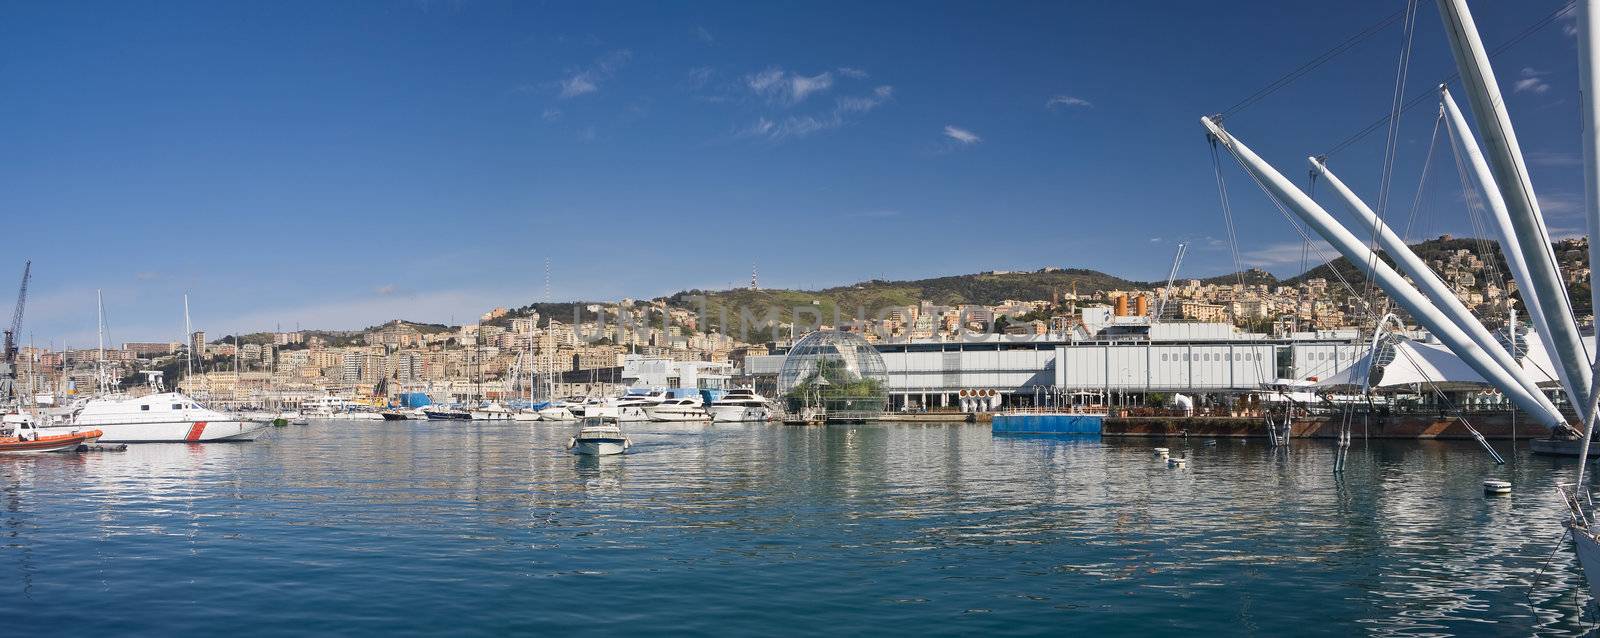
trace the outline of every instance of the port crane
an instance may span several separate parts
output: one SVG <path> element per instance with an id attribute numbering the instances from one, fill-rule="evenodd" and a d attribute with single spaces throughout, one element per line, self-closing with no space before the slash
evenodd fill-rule
<path id="1" fill-rule="evenodd" d="M 17 360 L 17 341 L 23 319 L 28 287 L 31 276 L 31 261 L 27 261 L 25 266 L 12 319 L 4 332 L 3 349 L 0 349 L 0 403 L 8 403 L 16 398 Z"/>
<path id="2" fill-rule="evenodd" d="M 1152 322 L 1159 322 L 1164 315 L 1181 263 L 1186 253 L 1187 242 L 1179 242 L 1171 265 L 1166 283 L 1152 318 Z"/>

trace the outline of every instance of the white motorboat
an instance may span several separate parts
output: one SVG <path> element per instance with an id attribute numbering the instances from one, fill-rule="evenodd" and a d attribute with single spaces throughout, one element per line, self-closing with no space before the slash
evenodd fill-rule
<path id="1" fill-rule="evenodd" d="M 598 456 L 622 454 L 631 446 L 631 442 L 622 432 L 617 420 L 599 417 L 584 418 L 580 432 L 568 440 L 568 450 L 575 454 Z"/>
<path id="2" fill-rule="evenodd" d="M 517 421 L 536 421 L 540 420 L 539 412 L 531 409 L 520 409 L 513 412 L 512 416 L 512 420 Z"/>
<path id="3" fill-rule="evenodd" d="M 537 413 L 540 421 L 573 421 L 579 418 L 570 408 L 568 404 L 562 401 L 556 401 L 538 410 Z"/>
<path id="4" fill-rule="evenodd" d="M 668 398 L 664 391 L 650 391 L 642 394 L 631 393 L 615 399 L 616 417 L 621 422 L 647 422 L 652 420 L 647 410 L 651 407 L 660 404 Z"/>
<path id="5" fill-rule="evenodd" d="M 277 418 L 283 419 L 288 423 L 294 425 L 307 425 L 310 421 L 304 414 L 297 410 L 291 410 L 278 413 Z"/>
<path id="6" fill-rule="evenodd" d="M 469 411 L 470 420 L 502 421 L 512 420 L 514 413 L 510 410 L 497 403 L 491 402 L 473 409 Z"/>
<path id="7" fill-rule="evenodd" d="M 653 421 L 679 422 L 692 421 L 705 421 L 711 418 L 704 408 L 702 400 L 697 396 L 691 396 L 666 400 L 644 409 Z"/>
<path id="8" fill-rule="evenodd" d="M 552 401 L 543 408 L 539 408 L 539 421 L 578 421 L 584 412 L 584 397 L 567 397 Z"/>
<path id="9" fill-rule="evenodd" d="M 750 388 L 731 389 L 726 395 L 708 404 L 704 408 L 714 422 L 766 422 L 773 418 L 774 412 L 768 400 L 757 394 Z"/>
<path id="10" fill-rule="evenodd" d="M 166 392 L 162 386 L 160 372 L 146 372 L 153 393 L 137 397 L 114 393 L 88 399 L 75 408 L 70 417 L 57 423 L 43 425 L 43 429 L 57 434 L 89 428 L 102 430 L 101 442 L 113 443 L 185 442 L 235 441 L 249 440 L 254 433 L 269 426 L 270 422 L 255 422 L 238 419 L 200 405 L 193 399 L 179 392 Z"/>

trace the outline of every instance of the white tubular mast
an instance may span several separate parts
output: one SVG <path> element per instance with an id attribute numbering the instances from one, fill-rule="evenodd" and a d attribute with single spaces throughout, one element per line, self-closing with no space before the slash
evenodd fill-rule
<path id="1" fill-rule="evenodd" d="M 1275 198 L 1312 227 L 1354 265 L 1358 265 L 1362 271 L 1471 367 L 1518 406 L 1552 429 L 1565 426 L 1565 419 L 1534 397 L 1476 343 L 1388 265 L 1375 257 L 1367 246 L 1289 180 L 1206 116 L 1200 121 Z"/>
<path id="2" fill-rule="evenodd" d="M 1308 159 L 1314 171 L 1324 177 L 1361 223 L 1361 228 L 1377 236 L 1379 246 L 1394 259 L 1400 271 L 1411 277 L 1412 281 L 1434 302 L 1435 307 L 1464 332 L 1548 411 L 1557 412 L 1558 408 L 1546 397 L 1533 380 L 1518 366 L 1513 358 L 1461 302 L 1449 288 L 1370 208 L 1317 158 L 1313 157 Z"/>
<path id="3" fill-rule="evenodd" d="M 1582 142 L 1586 199 L 1585 212 L 1589 242 L 1589 264 L 1600 264 L 1600 221 L 1600 160 L 1597 156 L 1597 147 L 1600 143 L 1600 111 L 1595 102 L 1595 90 L 1600 84 L 1600 69 L 1593 58 L 1600 50 L 1600 18 L 1589 0 L 1580 0 L 1577 4 L 1577 17 L 1579 56 L 1579 80 L 1582 126 Z M 1591 308 L 1600 308 L 1600 286 L 1591 286 Z"/>
<path id="4" fill-rule="evenodd" d="M 1600 70 L 1595 63 L 1595 55 L 1600 52 L 1600 18 L 1590 0 L 1579 0 L 1577 21 L 1579 52 L 1579 78 L 1585 187 L 1585 214 L 1589 243 L 1589 262 L 1592 266 L 1600 261 L 1600 159 L 1597 155 L 1597 139 L 1600 135 L 1600 110 L 1595 101 L 1595 91 L 1600 82 Z M 1592 401 L 1597 397 L 1591 396 L 1590 411 L 1585 416 L 1575 489 L 1587 494 L 1585 469 L 1594 432 L 1595 407 Z M 1600 309 L 1600 287 L 1595 287 L 1591 277 L 1591 310 Z M 1592 394 L 1600 391 L 1591 387 Z"/>
<path id="5" fill-rule="evenodd" d="M 1532 289 L 1527 263 L 1518 247 L 1515 230 L 1502 195 L 1463 114 L 1447 88 L 1441 85 L 1441 98 L 1451 125 L 1450 129 L 1455 134 L 1478 183 L 1494 223 L 1504 258 L 1515 282 L 1524 291 Z M 1524 295 L 1523 301 L 1529 310 L 1530 318 L 1541 334 L 1548 334 L 1547 328 L 1542 325 L 1543 314 L 1538 296 Z"/>
<path id="6" fill-rule="evenodd" d="M 1485 49 L 1464 0 L 1437 0 L 1465 91 L 1481 128 L 1486 153 L 1515 231 L 1515 240 L 1528 268 L 1529 281 L 1522 291 L 1524 297 L 1538 296 L 1536 323 L 1544 328 L 1541 336 L 1561 369 L 1560 379 L 1581 420 L 1586 418 L 1592 371 L 1553 252 L 1526 166 Z"/>

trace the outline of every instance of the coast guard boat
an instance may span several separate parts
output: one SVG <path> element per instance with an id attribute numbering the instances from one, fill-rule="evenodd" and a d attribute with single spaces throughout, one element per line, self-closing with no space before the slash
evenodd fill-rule
<path id="1" fill-rule="evenodd" d="M 253 422 L 232 417 L 222 412 L 203 407 L 193 399 L 179 392 L 167 392 L 162 383 L 162 372 L 144 370 L 151 393 L 143 396 L 137 396 L 115 393 L 90 398 L 77 405 L 66 418 L 56 423 L 41 424 L 41 429 L 52 434 L 64 434 L 92 428 L 102 431 L 99 441 L 109 443 L 249 441 L 254 433 L 270 425 L 266 422 Z"/>

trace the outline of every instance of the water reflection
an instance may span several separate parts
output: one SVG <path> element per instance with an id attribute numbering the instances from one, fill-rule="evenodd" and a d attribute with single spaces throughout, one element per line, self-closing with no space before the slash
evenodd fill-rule
<path id="1" fill-rule="evenodd" d="M 566 453 L 569 425 L 512 423 L 330 422 L 274 430 L 253 444 L 131 446 L 126 453 L 0 458 L 6 544 L 0 581 L 42 615 L 76 618 L 87 605 L 102 611 L 81 620 L 84 630 L 213 634 L 224 613 L 252 618 L 262 631 L 322 628 L 352 632 L 770 632 L 773 626 L 814 631 L 954 633 L 1041 631 L 1120 633 L 1155 631 L 1375 634 L 1580 633 L 1581 578 L 1568 552 L 1550 553 L 1560 531 L 1555 483 L 1571 469 L 1562 460 L 1507 454 L 1513 464 L 1498 469 L 1470 442 L 1356 442 L 1338 475 L 1333 445 L 1308 441 L 1277 449 L 1254 441 L 992 437 L 983 426 L 932 424 L 796 427 L 765 425 L 641 424 L 626 428 L 635 444 L 628 455 L 596 458 Z M 597 596 L 624 597 L 647 626 L 573 612 Z M 1478 483 L 1489 475 L 1513 481 L 1511 497 L 1485 498 Z M 1191 460 L 1187 468 L 1169 468 L 1149 453 L 1158 443 Z M 227 604 L 199 611 L 185 602 L 214 594 Z"/>

